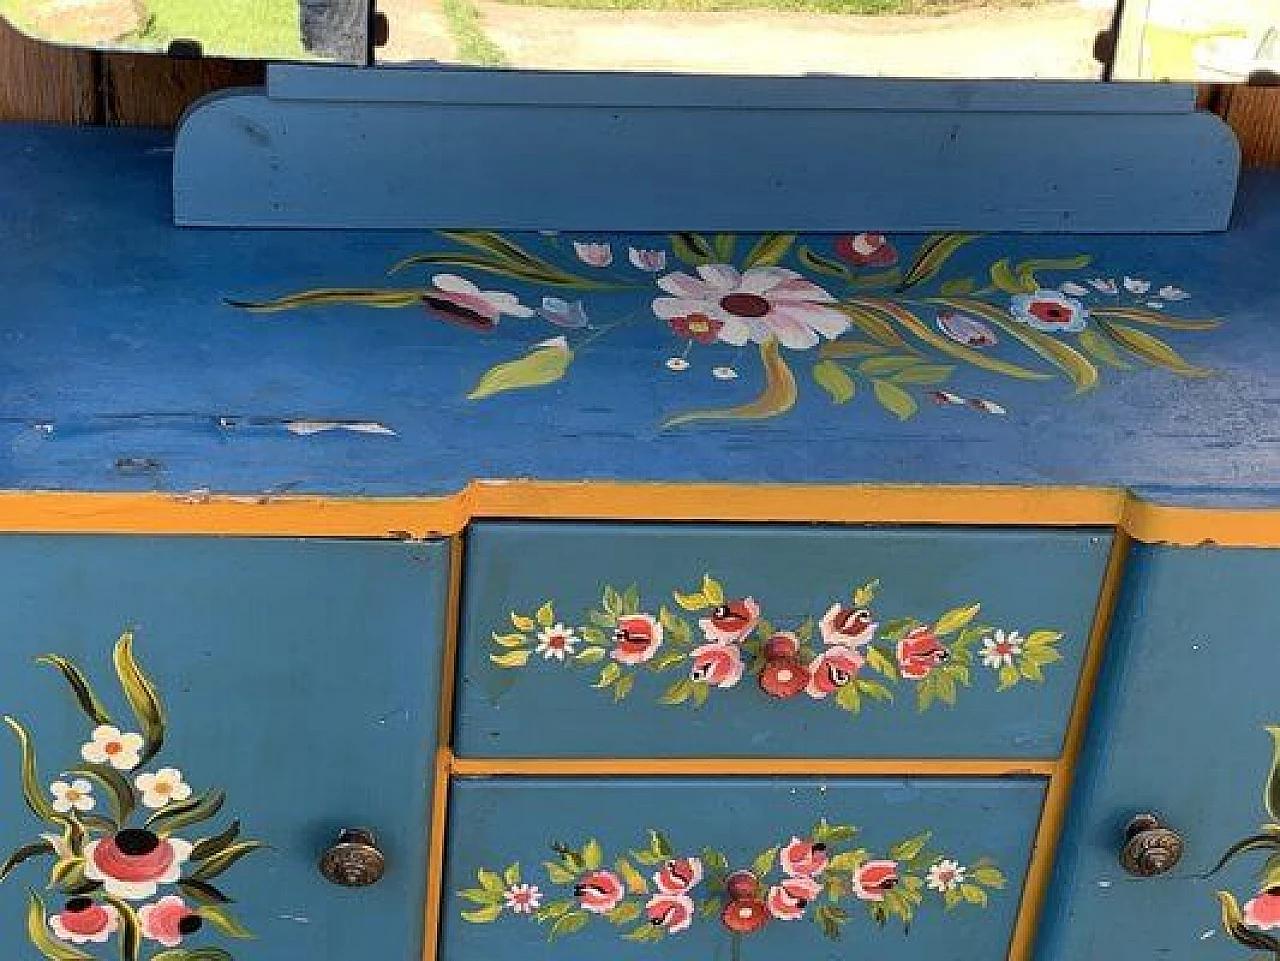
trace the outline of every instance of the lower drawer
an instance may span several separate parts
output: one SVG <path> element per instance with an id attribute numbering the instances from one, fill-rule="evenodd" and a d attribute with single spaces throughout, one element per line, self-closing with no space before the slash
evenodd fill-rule
<path id="1" fill-rule="evenodd" d="M 744 959 L 875 957 L 879 961 L 995 961 L 1006 958 L 1045 789 L 1041 779 L 693 778 L 591 779 L 587 778 L 464 778 L 451 785 L 441 958 L 597 961 L 601 958 Z"/>

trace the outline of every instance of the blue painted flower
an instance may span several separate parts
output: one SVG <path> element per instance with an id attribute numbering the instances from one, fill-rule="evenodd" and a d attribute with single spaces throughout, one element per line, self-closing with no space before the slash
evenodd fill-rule
<path id="1" fill-rule="evenodd" d="M 588 326 L 589 321 L 584 304 L 580 301 L 570 302 L 557 297 L 547 296 L 542 298 L 541 307 L 536 311 L 540 316 L 556 326 L 575 329 Z"/>
<path id="2" fill-rule="evenodd" d="M 1017 320 L 1037 330 L 1049 332 L 1078 332 L 1085 328 L 1088 312 L 1082 302 L 1058 291 L 1042 289 L 1030 294 L 1015 295 L 1011 300 L 1009 308 L 1011 315 Z"/>
<path id="3" fill-rule="evenodd" d="M 937 326 L 951 339 L 966 346 L 979 348 L 994 346 L 999 339 L 989 325 L 979 319 L 966 314 L 950 311 L 940 311 L 937 316 Z"/>

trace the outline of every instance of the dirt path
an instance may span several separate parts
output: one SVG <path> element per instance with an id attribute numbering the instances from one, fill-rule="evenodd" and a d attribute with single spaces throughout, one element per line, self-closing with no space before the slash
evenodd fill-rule
<path id="1" fill-rule="evenodd" d="M 552 69 L 600 69 L 762 74 L 831 73 L 874 75 L 1029 77 L 1095 77 L 1098 69 L 1091 57 L 1093 38 L 1110 17 L 1106 12 L 1084 8 L 1074 0 L 1045 7 L 973 9 L 943 16 L 859 16 L 761 11 L 702 13 L 659 11 L 592 11 L 512 5 L 492 0 L 475 0 L 489 37 L 503 49 L 513 66 Z M 383 0 L 392 18 L 393 45 L 401 57 L 450 57 L 446 27 L 436 13 L 430 35 L 411 35 L 413 23 L 434 0 Z M 398 27 L 396 9 L 406 12 Z"/>

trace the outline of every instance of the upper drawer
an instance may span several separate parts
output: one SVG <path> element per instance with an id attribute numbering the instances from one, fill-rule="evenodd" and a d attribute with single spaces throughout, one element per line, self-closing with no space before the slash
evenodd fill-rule
<path id="1" fill-rule="evenodd" d="M 1041 758 L 1059 755 L 1111 542 L 1109 531 L 832 528 L 828 527 L 494 523 L 475 526 L 469 538 L 455 748 L 463 756 L 514 757 L 938 757 Z"/>

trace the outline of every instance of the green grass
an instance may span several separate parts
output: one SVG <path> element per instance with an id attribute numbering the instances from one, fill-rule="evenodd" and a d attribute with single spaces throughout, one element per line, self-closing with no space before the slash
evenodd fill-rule
<path id="1" fill-rule="evenodd" d="M 198 40 L 207 53 L 223 53 L 244 58 L 281 59 L 306 59 L 308 55 L 300 41 L 298 0 L 141 0 L 149 19 L 142 31 L 122 39 L 121 44 L 127 47 L 163 50 L 174 40 Z M 30 14 L 39 5 L 33 0 L 0 0 L 0 11 L 21 29 Z"/>
<path id="2" fill-rule="evenodd" d="M 442 0 L 441 7 L 457 48 L 456 56 L 459 61 L 468 64 L 495 67 L 508 65 L 508 60 L 503 50 L 486 35 L 478 12 L 470 0 Z"/>
<path id="3" fill-rule="evenodd" d="M 588 10 L 647 10 L 693 12 L 723 12 L 748 10 L 855 15 L 933 15 L 985 7 L 1026 7 L 1039 5 L 1045 0 L 500 0 L 505 3 L 523 6 L 536 6 Z"/>

